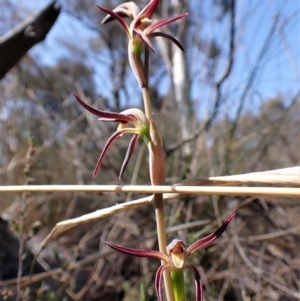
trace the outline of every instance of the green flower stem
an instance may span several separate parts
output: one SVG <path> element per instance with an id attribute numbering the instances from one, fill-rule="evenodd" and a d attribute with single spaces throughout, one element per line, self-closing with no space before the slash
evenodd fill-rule
<path id="1" fill-rule="evenodd" d="M 173 286 L 173 290 L 175 298 L 176 301 L 185 301 L 185 295 L 184 278 L 184 274 L 183 269 L 175 269 L 177 270 L 172 270 L 171 274 L 172 278 Z"/>

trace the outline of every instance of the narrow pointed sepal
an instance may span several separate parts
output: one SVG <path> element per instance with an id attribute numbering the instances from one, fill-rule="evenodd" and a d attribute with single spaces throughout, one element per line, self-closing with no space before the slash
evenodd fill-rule
<path id="1" fill-rule="evenodd" d="M 149 34 L 156 30 L 161 28 L 167 25 L 185 17 L 189 14 L 188 13 L 184 13 L 186 14 L 183 14 L 176 16 L 161 20 L 158 21 L 151 25 L 145 29 L 145 34 Z"/>
<path id="2" fill-rule="evenodd" d="M 97 5 L 98 8 L 106 13 L 112 17 L 110 18 L 115 18 L 120 24 L 123 28 L 127 34 L 129 38 L 131 37 L 128 25 L 127 24 L 121 16 L 117 13 L 100 5 Z M 107 23 L 108 22 L 107 19 L 105 21 L 106 16 L 104 19 L 105 20 L 104 23 L 102 20 L 102 24 Z M 110 19 L 109 16 L 108 19 Z"/>
<path id="3" fill-rule="evenodd" d="M 108 140 L 105 145 L 99 158 L 93 173 L 93 177 L 95 177 L 97 174 L 104 158 L 109 148 L 114 141 L 120 136 L 128 131 L 128 129 L 123 129 L 118 131 L 117 131 L 114 133 L 112 135 Z"/>
<path id="4" fill-rule="evenodd" d="M 134 19 L 138 14 L 139 14 L 140 10 L 136 4 L 134 2 L 130 1 L 122 4 L 116 7 L 116 8 L 112 10 L 122 18 L 126 17 Z M 114 20 L 116 18 L 109 14 L 102 20 L 101 24 L 105 24 L 110 22 Z"/>
<path id="5" fill-rule="evenodd" d="M 217 230 L 213 233 L 197 241 L 187 248 L 186 252 L 187 256 L 187 257 L 195 251 L 205 247 L 210 244 L 214 242 L 218 237 L 222 235 L 222 234 L 225 230 L 230 222 L 234 217 L 236 213 L 236 210 L 234 210 L 225 220 L 219 229 Z"/>
<path id="6" fill-rule="evenodd" d="M 134 148 L 139 137 L 138 133 L 137 135 L 136 133 L 132 138 L 129 145 L 125 158 L 120 171 L 119 178 L 120 179 L 121 179 L 126 168 L 133 152 Z"/>
<path id="7" fill-rule="evenodd" d="M 146 19 L 144 18 L 151 19 L 152 16 L 159 2 L 159 0 L 151 0 L 151 2 L 146 5 L 133 21 L 131 28 L 135 28 L 139 27 L 141 20 Z"/>
<path id="8" fill-rule="evenodd" d="M 122 253 L 133 256 L 138 257 L 153 258 L 165 261 L 166 262 L 168 262 L 168 257 L 164 254 L 158 251 L 153 250 L 141 249 L 136 249 L 124 247 L 119 245 L 104 241 L 102 242 L 104 243 L 113 249 Z"/>
<path id="9" fill-rule="evenodd" d="M 143 31 L 139 29 L 134 29 L 134 31 L 144 42 L 154 53 L 155 51 L 154 46 L 152 44 L 150 40 L 147 35 L 145 35 Z"/>
<path id="10" fill-rule="evenodd" d="M 192 265 L 185 265 L 185 268 L 189 269 L 193 272 L 195 281 L 196 299 L 196 301 L 203 301 L 203 293 L 201 279 L 199 271 Z"/>
<path id="11" fill-rule="evenodd" d="M 158 299 L 158 301 L 163 301 L 163 294 L 162 289 L 163 275 L 164 271 L 169 269 L 171 267 L 168 265 L 163 265 L 159 267 L 156 273 L 155 282 L 155 286 Z"/>
<path id="12" fill-rule="evenodd" d="M 78 96 L 74 95 L 74 96 L 80 105 L 88 111 L 93 114 L 97 116 L 102 121 L 122 122 L 125 123 L 131 123 L 135 121 L 135 119 L 131 116 L 126 115 L 122 113 L 110 112 L 102 111 L 94 108 L 90 106 L 80 99 Z"/>
<path id="13" fill-rule="evenodd" d="M 175 38 L 172 36 L 168 34 L 161 32 L 155 32 L 148 35 L 148 36 L 150 39 L 156 37 L 162 37 L 167 39 L 174 43 L 181 51 L 185 52 L 185 50 L 181 43 Z"/>

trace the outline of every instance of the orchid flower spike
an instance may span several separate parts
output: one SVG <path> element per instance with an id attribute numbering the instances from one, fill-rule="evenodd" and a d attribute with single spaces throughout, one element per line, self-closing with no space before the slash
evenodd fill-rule
<path id="1" fill-rule="evenodd" d="M 158 298 L 158 301 L 163 301 L 162 282 L 163 272 L 166 270 L 171 270 L 173 281 L 173 286 L 175 293 L 175 300 L 185 300 L 184 292 L 183 275 L 182 270 L 187 269 L 191 270 L 194 275 L 196 291 L 196 301 L 203 301 L 203 293 L 200 275 L 195 266 L 186 263 L 189 256 L 196 251 L 213 243 L 223 233 L 230 222 L 234 217 L 237 211 L 233 211 L 225 220 L 219 229 L 213 233 L 197 241 L 187 248 L 186 247 L 182 240 L 174 239 L 167 247 L 167 255 L 155 250 L 135 249 L 125 247 L 104 241 L 104 243 L 111 247 L 113 249 L 126 254 L 138 257 L 145 257 L 158 259 L 164 261 L 164 264 L 159 267 L 156 273 L 155 281 L 155 285 Z M 175 278 L 177 274 L 182 275 L 182 277 Z M 181 279 L 181 283 L 175 280 Z M 179 287 L 183 285 L 183 289 Z"/>
<path id="2" fill-rule="evenodd" d="M 121 178 L 130 159 L 135 146 L 137 141 L 140 136 L 144 139 L 145 143 L 148 144 L 150 140 L 150 124 L 147 118 L 144 113 L 140 110 L 135 108 L 128 109 L 120 113 L 112 112 L 108 112 L 99 110 L 92 107 L 87 104 L 78 97 L 74 95 L 79 104 L 87 110 L 93 114 L 99 117 L 99 120 L 106 122 L 118 122 L 120 123 L 117 129 L 108 140 L 105 145 L 99 158 L 94 171 L 93 176 L 95 177 L 103 161 L 104 157 L 112 143 L 120 136 L 127 133 L 134 135 L 131 140 L 123 163 L 120 171 L 119 178 Z M 130 124 L 135 127 L 125 127 Z"/>
<path id="3" fill-rule="evenodd" d="M 101 24 L 105 24 L 115 19 L 118 21 L 125 31 L 129 39 L 129 60 L 132 68 L 141 87 L 146 87 L 146 78 L 142 68 L 140 59 L 141 49 L 141 45 L 145 44 L 154 52 L 156 52 L 150 40 L 155 37 L 162 37 L 171 41 L 183 51 L 185 50 L 179 41 L 171 35 L 158 31 L 161 28 L 188 15 L 187 13 L 173 17 L 158 21 L 152 24 L 151 18 L 160 0 L 151 0 L 142 10 L 132 1 L 124 3 L 111 10 L 97 4 L 98 8 L 108 14 L 103 20 Z M 129 26 L 124 19 L 125 17 L 133 19 Z"/>

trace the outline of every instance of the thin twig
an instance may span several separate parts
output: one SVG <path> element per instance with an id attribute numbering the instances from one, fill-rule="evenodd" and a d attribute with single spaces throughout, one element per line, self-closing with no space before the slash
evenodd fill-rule
<path id="1" fill-rule="evenodd" d="M 19 242 L 18 263 L 17 286 L 17 292 L 16 301 L 21 300 L 21 280 L 23 272 L 23 255 L 25 247 L 25 242 L 26 240 L 24 232 L 25 219 L 27 208 L 27 194 L 24 190 L 23 192 L 20 206 L 19 219 L 19 226 L 18 224 L 19 232 Z M 30 184 L 34 179 L 31 176 L 31 161 L 33 154 L 34 156 L 35 150 L 33 144 L 33 139 L 29 135 L 28 140 L 28 146 L 26 154 L 26 158 L 24 170 L 25 182 L 25 186 Z"/>
<path id="2" fill-rule="evenodd" d="M 63 268 L 57 268 L 52 270 L 37 274 L 28 276 L 24 276 L 20 278 L 20 282 L 22 286 L 26 286 L 33 283 L 41 281 L 46 278 L 55 276 L 67 270 L 74 270 L 83 266 L 89 264 L 98 260 L 106 256 L 112 252 L 113 251 L 107 251 L 100 253 L 98 252 L 87 257 L 81 260 L 74 262 Z M 1 288 L 5 288 L 16 285 L 17 279 L 11 279 L 4 281 L 0 281 L 0 291 L 2 289 Z"/>
<path id="3" fill-rule="evenodd" d="M 214 108 L 210 118 L 205 122 L 204 129 L 207 131 L 210 127 L 218 113 L 221 104 L 222 90 L 222 86 L 223 84 L 230 75 L 233 65 L 234 62 L 235 44 L 235 0 L 231 0 L 229 13 L 230 15 L 230 32 L 229 49 L 229 53 L 228 64 L 226 69 L 223 75 L 220 79 L 215 85 L 216 93 L 216 100 L 215 98 Z"/>

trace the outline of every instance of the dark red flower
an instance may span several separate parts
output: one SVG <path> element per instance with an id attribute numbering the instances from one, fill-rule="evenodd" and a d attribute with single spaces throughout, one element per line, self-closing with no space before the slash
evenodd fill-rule
<path id="1" fill-rule="evenodd" d="M 159 31 L 159 29 L 175 21 L 183 18 L 187 16 L 187 13 L 172 17 L 152 23 L 151 18 L 160 0 L 153 0 L 148 3 L 142 11 L 133 1 L 124 3 L 112 10 L 106 8 L 100 5 L 96 6 L 107 14 L 109 14 L 103 19 L 102 24 L 107 23 L 115 19 L 119 22 L 125 31 L 129 39 L 129 58 L 130 64 L 141 87 L 146 86 L 146 79 L 140 59 L 141 45 L 146 44 L 154 53 L 155 51 L 150 39 L 156 37 L 162 37 L 171 41 L 179 47 L 184 52 L 184 48 L 177 39 L 170 35 Z M 132 20 L 129 26 L 124 19 L 126 17 L 133 19 Z"/>
<path id="2" fill-rule="evenodd" d="M 128 163 L 138 139 L 141 136 L 147 144 L 150 140 L 150 125 L 148 120 L 144 113 L 140 110 L 135 108 L 128 109 L 120 113 L 113 112 L 109 112 L 98 110 L 90 106 L 84 102 L 78 97 L 74 95 L 79 104 L 87 110 L 93 114 L 99 117 L 99 120 L 106 122 L 118 122 L 120 123 L 117 129 L 108 140 L 105 145 L 99 158 L 94 171 L 93 176 L 97 176 L 96 175 L 101 165 L 105 155 L 113 142 L 120 136 L 127 133 L 134 134 L 130 142 L 119 176 L 121 178 Z M 131 124 L 135 127 L 125 127 L 129 124 Z"/>
<path id="3" fill-rule="evenodd" d="M 219 229 L 207 236 L 197 241 L 187 248 L 185 248 L 185 244 L 181 240 L 175 239 L 167 246 L 167 252 L 168 256 L 158 251 L 153 250 L 139 249 L 135 249 L 124 247 L 119 245 L 104 241 L 105 244 L 118 251 L 126 254 L 138 257 L 142 257 L 153 258 L 158 259 L 164 261 L 164 264 L 159 267 L 156 273 L 155 284 L 157 294 L 158 298 L 158 301 L 163 301 L 162 284 L 162 279 L 164 270 L 178 271 L 176 270 L 188 269 L 192 271 L 194 275 L 196 291 L 196 301 L 203 301 L 203 295 L 200 275 L 197 269 L 192 265 L 186 263 L 186 261 L 192 253 L 213 243 L 223 233 L 230 222 L 234 217 L 237 211 L 233 211 L 225 220 Z"/>

